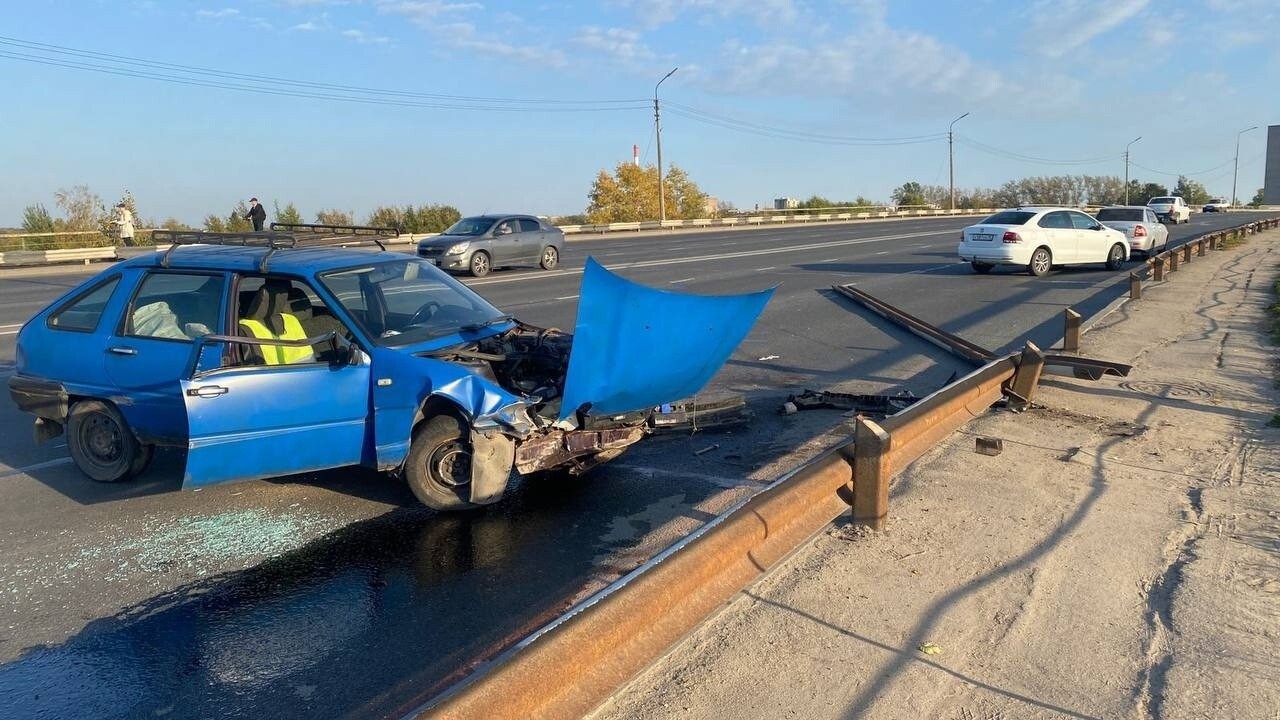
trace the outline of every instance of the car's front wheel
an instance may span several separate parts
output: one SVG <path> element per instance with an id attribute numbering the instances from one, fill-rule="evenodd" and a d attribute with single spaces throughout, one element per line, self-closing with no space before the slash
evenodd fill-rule
<path id="1" fill-rule="evenodd" d="M 540 266 L 546 270 L 552 270 L 557 267 L 559 258 L 557 249 L 553 246 L 548 246 L 543 251 L 540 260 Z"/>
<path id="2" fill-rule="evenodd" d="M 73 405 L 68 415 L 68 447 L 75 464 L 86 475 L 97 482 L 119 482 L 142 472 L 150 461 L 152 450 L 151 446 L 139 443 L 118 410 L 110 404 L 97 400 L 82 400 Z"/>
<path id="3" fill-rule="evenodd" d="M 1028 272 L 1032 275 L 1038 277 L 1046 275 L 1052 267 L 1052 256 L 1049 250 L 1043 246 L 1035 250 L 1032 255 L 1028 264 Z"/>
<path id="4" fill-rule="evenodd" d="M 1114 271 L 1121 269 L 1124 263 L 1125 254 L 1123 246 L 1117 243 L 1110 248 L 1105 264 L 1106 269 Z"/>
<path id="5" fill-rule="evenodd" d="M 469 265 L 469 271 L 475 277 L 482 277 L 488 274 L 491 269 L 491 261 L 489 255 L 482 251 L 477 251 L 472 256 Z"/>
<path id="6" fill-rule="evenodd" d="M 991 272 L 994 266 L 992 264 L 975 261 L 971 262 L 972 269 L 979 274 L 987 274 Z"/>
<path id="7" fill-rule="evenodd" d="M 405 466 L 405 478 L 416 497 L 424 504 L 436 510 L 459 510 L 477 507 L 470 500 L 472 449 L 467 439 L 467 427 L 461 419 L 451 415 L 438 415 L 426 421 L 414 432 Z"/>

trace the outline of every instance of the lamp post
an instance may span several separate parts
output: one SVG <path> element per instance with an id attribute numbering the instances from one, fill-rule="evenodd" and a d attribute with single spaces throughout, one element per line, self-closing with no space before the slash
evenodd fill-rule
<path id="1" fill-rule="evenodd" d="M 949 124 L 948 135 L 949 165 L 950 210 L 955 210 L 954 162 L 953 126 L 960 120 L 968 116 L 970 112 L 966 112 L 954 120 Z"/>
<path id="2" fill-rule="evenodd" d="M 657 152 L 658 185 L 660 214 L 660 221 L 665 221 L 665 200 L 662 165 L 662 151 L 660 117 L 660 110 L 658 94 L 658 88 L 665 80 L 673 75 L 678 69 L 678 67 L 670 71 L 655 85 L 654 100 L 655 129 Z"/>
<path id="3" fill-rule="evenodd" d="M 1139 136 L 1127 144 L 1124 153 L 1125 167 L 1124 190 L 1125 205 L 1129 205 L 1129 173 L 1130 151 L 1130 146 L 1143 138 Z"/>
<path id="4" fill-rule="evenodd" d="M 1253 126 L 1237 132 L 1235 151 L 1233 177 L 1233 184 L 1231 205 L 1234 210 L 1237 204 L 1237 190 L 1238 168 L 1239 145 L 1241 134 L 1255 129 L 1259 126 Z"/>

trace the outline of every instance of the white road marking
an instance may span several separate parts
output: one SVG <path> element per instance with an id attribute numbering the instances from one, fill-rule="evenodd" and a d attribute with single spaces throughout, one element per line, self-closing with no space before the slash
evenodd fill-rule
<path id="1" fill-rule="evenodd" d="M 574 299 L 579 297 L 579 295 L 575 294 L 573 295 L 557 297 L 556 296 L 555 300 L 567 300 Z"/>
<path id="2" fill-rule="evenodd" d="M 696 278 L 691 277 L 689 278 L 669 281 L 669 284 L 676 284 L 688 282 L 693 280 Z"/>
<path id="3" fill-rule="evenodd" d="M 767 266 L 769 267 L 758 268 L 753 271 L 755 272 L 760 272 L 777 269 L 775 268 L 778 266 Z"/>
<path id="4" fill-rule="evenodd" d="M 12 324 L 8 324 L 0 325 L 0 330 L 7 329 L 20 328 L 25 323 L 14 323 Z"/>
<path id="5" fill-rule="evenodd" d="M 5 478 L 14 476 L 27 474 L 32 471 L 69 464 L 73 460 L 69 457 L 65 457 L 19 468 L 15 468 L 7 471 L 0 472 L 0 478 Z"/>
<path id="6" fill-rule="evenodd" d="M 18 334 L 19 330 L 10 330 L 6 331 L 0 331 L 0 336 L 14 335 Z"/>
<path id="7" fill-rule="evenodd" d="M 960 263 L 952 263 L 950 264 L 933 266 L 928 268 L 910 271 L 903 274 L 921 274 L 941 269 L 951 268 Z"/>
<path id="8" fill-rule="evenodd" d="M 874 254 L 878 256 L 881 255 L 885 255 L 889 254 L 890 251 L 881 251 Z"/>

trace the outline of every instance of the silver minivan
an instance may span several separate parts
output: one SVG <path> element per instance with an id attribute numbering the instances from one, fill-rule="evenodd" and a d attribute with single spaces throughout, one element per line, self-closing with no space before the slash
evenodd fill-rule
<path id="1" fill-rule="evenodd" d="M 556 227 L 532 215 L 482 215 L 462 219 L 439 235 L 421 240 L 417 246 L 417 256 L 433 261 L 437 267 L 449 271 L 465 271 L 476 277 L 484 277 L 494 268 L 521 265 L 537 265 L 549 271 L 557 267 L 564 244 L 564 234 Z"/>

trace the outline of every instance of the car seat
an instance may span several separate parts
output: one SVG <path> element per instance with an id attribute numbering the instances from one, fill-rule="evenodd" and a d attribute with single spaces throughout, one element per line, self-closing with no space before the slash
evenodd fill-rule
<path id="1" fill-rule="evenodd" d="M 291 283 L 287 280 L 268 277 L 255 295 L 247 310 L 246 316 L 239 320 L 239 325 L 250 332 L 252 337 L 263 339 L 298 340 L 309 337 L 300 320 L 293 312 L 290 302 Z M 296 347 L 277 345 L 263 345 L 259 347 L 264 362 L 269 365 L 286 364 L 310 361 L 315 357 L 310 347 Z M 298 308 L 310 315 L 310 305 L 308 300 L 306 308 Z"/>

